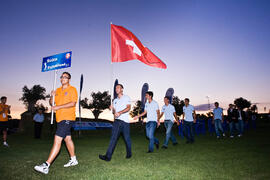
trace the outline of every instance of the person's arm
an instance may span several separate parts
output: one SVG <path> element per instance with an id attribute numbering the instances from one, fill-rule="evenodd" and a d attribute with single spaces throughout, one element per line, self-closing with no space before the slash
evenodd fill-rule
<path id="1" fill-rule="evenodd" d="M 175 118 L 175 122 L 176 122 L 178 126 L 179 124 L 179 117 L 178 119 L 177 115 L 175 111 L 173 114 Z"/>
<path id="2" fill-rule="evenodd" d="M 138 115 L 133 118 L 135 120 L 140 119 L 138 118 L 142 117 L 147 114 L 147 113 L 146 109 L 144 112 Z"/>
<path id="3" fill-rule="evenodd" d="M 116 118 L 120 116 L 120 115 L 129 111 L 130 111 L 131 107 L 131 106 L 129 103 L 126 108 L 118 112 L 115 112 L 114 114 Z"/>
<path id="4" fill-rule="evenodd" d="M 183 112 L 182 116 L 182 120 L 180 121 L 183 121 L 185 117 L 185 112 Z"/>
<path id="5" fill-rule="evenodd" d="M 161 126 L 160 125 L 160 117 L 161 119 L 160 114 L 160 110 L 159 109 L 156 111 L 157 113 L 158 120 L 157 118 L 158 122 L 157 127 Z"/>
<path id="6" fill-rule="evenodd" d="M 51 91 L 51 95 L 49 101 L 49 103 L 52 107 L 54 105 L 52 104 L 53 102 L 52 103 L 53 99 L 53 95 L 54 97 L 56 93 L 55 91 Z"/>
<path id="7" fill-rule="evenodd" d="M 194 118 L 193 122 L 196 123 L 196 113 L 194 109 L 193 112 L 193 118 Z"/>
<path id="8" fill-rule="evenodd" d="M 52 106 L 52 110 L 57 111 L 57 110 L 69 108 L 74 107 L 76 106 L 76 102 L 72 102 L 74 101 L 61 105 L 55 106 Z"/>
<path id="9" fill-rule="evenodd" d="M 161 112 L 159 119 L 161 119 L 164 113 L 165 112 Z"/>

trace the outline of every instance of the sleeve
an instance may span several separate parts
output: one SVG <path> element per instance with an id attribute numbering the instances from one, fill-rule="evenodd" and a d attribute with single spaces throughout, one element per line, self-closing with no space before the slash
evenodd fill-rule
<path id="1" fill-rule="evenodd" d="M 156 105 L 156 110 L 159 110 L 159 106 L 157 102 Z"/>
<path id="2" fill-rule="evenodd" d="M 33 120 L 36 120 L 37 116 L 37 114 L 35 114 L 33 118 Z"/>
<path id="3" fill-rule="evenodd" d="M 176 113 L 175 108 L 172 104 L 172 108 L 173 114 L 175 111 Z"/>
<path id="4" fill-rule="evenodd" d="M 127 105 L 131 105 L 131 100 L 129 96 L 127 96 L 126 101 Z"/>
<path id="5" fill-rule="evenodd" d="M 196 111 L 195 110 L 194 106 L 190 106 L 192 107 L 192 111 Z"/>
<path id="6" fill-rule="evenodd" d="M 165 107 L 163 106 L 161 110 L 161 112 L 164 112 L 165 111 Z"/>
<path id="7" fill-rule="evenodd" d="M 71 102 L 77 102 L 78 98 L 78 94 L 76 88 L 73 88 L 71 92 L 71 97 L 70 98 Z"/>

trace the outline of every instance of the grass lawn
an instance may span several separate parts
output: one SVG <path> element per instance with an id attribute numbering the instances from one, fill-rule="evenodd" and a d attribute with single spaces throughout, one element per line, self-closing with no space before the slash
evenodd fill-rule
<path id="1" fill-rule="evenodd" d="M 168 149 L 160 149 L 151 154 L 147 154 L 148 141 L 145 137 L 144 133 L 141 129 L 133 127 L 131 132 L 133 157 L 130 159 L 125 159 L 125 147 L 123 139 L 120 138 L 110 163 L 99 160 L 98 155 L 106 152 L 110 137 L 110 130 L 91 131 L 83 132 L 82 136 L 78 137 L 74 134 L 73 138 L 75 145 L 77 158 L 79 162 L 78 166 L 67 168 L 62 167 L 69 159 L 68 153 L 63 143 L 61 152 L 54 163 L 52 164 L 48 175 L 44 175 L 34 171 L 33 167 L 45 161 L 48 155 L 53 142 L 53 136 L 48 132 L 49 127 L 48 123 L 44 125 L 42 140 L 34 140 L 31 123 L 30 122 L 23 133 L 12 134 L 7 138 L 11 148 L 0 147 L 0 179 L 95 179 L 193 179 L 241 179 L 245 180 L 252 179 L 270 179 L 270 137 L 269 132 L 270 128 L 270 124 L 259 125 L 256 131 L 252 130 L 248 132 L 241 138 L 228 139 L 228 138 L 217 140 L 214 136 L 206 135 L 195 136 L 195 144 L 185 144 L 185 140 L 177 136 L 178 143 L 177 147 L 170 144 Z M 156 132 L 156 135 L 162 143 L 165 137 L 163 126 Z"/>

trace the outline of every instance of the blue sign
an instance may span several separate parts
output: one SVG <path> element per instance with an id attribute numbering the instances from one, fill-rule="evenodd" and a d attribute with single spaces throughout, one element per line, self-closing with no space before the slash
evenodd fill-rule
<path id="1" fill-rule="evenodd" d="M 54 70 L 70 67 L 71 65 L 71 58 L 72 52 L 70 51 L 71 52 L 67 52 L 51 56 L 45 57 L 43 58 L 42 67 L 42 72 L 44 72 Z"/>

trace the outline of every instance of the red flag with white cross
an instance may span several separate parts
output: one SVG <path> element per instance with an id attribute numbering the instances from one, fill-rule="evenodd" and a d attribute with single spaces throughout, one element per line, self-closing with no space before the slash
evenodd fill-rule
<path id="1" fill-rule="evenodd" d="M 146 64 L 147 65 L 154 67 L 166 69 L 167 68 L 166 64 L 159 59 L 156 55 L 151 52 L 148 48 L 143 45 L 133 33 L 121 26 L 119 26 L 111 24 L 111 61 L 114 62 L 123 62 L 137 59 L 138 60 Z"/>

